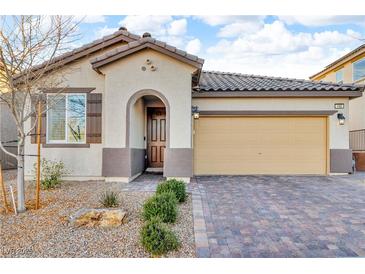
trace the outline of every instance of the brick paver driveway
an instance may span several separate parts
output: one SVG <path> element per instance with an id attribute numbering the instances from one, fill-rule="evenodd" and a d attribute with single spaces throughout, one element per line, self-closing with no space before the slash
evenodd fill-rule
<path id="1" fill-rule="evenodd" d="M 199 177 L 195 178 L 198 188 L 198 192 L 193 196 L 195 231 L 197 255 L 201 257 L 334 257 L 365 256 L 365 177 L 362 173 L 352 176 L 340 176 L 322 177 L 312 176 L 301 177 L 287 176 L 283 177 L 267 176 L 219 176 Z"/>

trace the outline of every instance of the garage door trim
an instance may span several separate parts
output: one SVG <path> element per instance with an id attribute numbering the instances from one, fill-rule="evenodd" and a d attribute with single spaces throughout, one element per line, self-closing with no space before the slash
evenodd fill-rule
<path id="1" fill-rule="evenodd" d="M 304 115 L 304 113 L 301 115 L 285 115 L 281 114 L 277 115 L 272 114 L 270 115 L 262 115 L 264 114 L 257 115 L 257 111 L 253 111 L 252 113 L 256 113 L 256 115 L 237 115 L 239 114 L 233 115 L 219 115 L 217 111 L 209 112 L 209 115 L 205 114 L 208 112 L 204 111 L 202 117 L 202 118 L 217 117 L 221 117 L 223 118 L 228 116 L 237 117 L 256 117 L 254 116 L 261 117 L 281 117 L 285 118 L 302 117 L 316 117 L 320 118 L 321 117 L 325 119 L 324 122 L 325 122 L 323 130 L 326 136 L 325 140 L 323 142 L 323 150 L 325 147 L 326 153 L 322 155 L 324 156 L 325 162 L 323 160 L 323 168 L 324 172 L 323 175 L 328 175 L 330 170 L 330 157 L 329 140 L 330 136 L 329 132 L 330 124 L 329 117 L 329 113 L 333 114 L 338 111 L 327 111 L 321 112 L 324 114 L 319 114 L 319 112 L 315 112 L 315 116 L 311 110 L 312 115 Z M 196 133 L 195 122 L 194 125 L 194 148 L 196 145 Z M 194 166 L 194 174 L 197 174 L 195 168 L 195 163 Z M 194 161 L 196 160 L 195 151 L 194 153 Z M 279 113 L 274 111 L 270 111 L 270 113 Z M 296 111 L 294 112 L 297 114 L 300 112 Z M 276 174 L 279 175 L 285 175 L 283 174 Z M 209 175 L 208 173 L 204 175 Z M 227 176 L 231 174 L 226 174 Z M 228 112 L 232 113 L 231 111 Z M 308 114 L 308 112 L 305 113 Z M 297 174 L 300 175 L 300 173 Z M 220 175 L 226 175 L 222 174 Z M 223 112 L 218 112 L 221 113 Z M 315 174 L 317 173 L 312 173 Z M 244 174 L 239 174 L 242 175 Z M 294 175 L 296 174 L 291 174 Z"/>

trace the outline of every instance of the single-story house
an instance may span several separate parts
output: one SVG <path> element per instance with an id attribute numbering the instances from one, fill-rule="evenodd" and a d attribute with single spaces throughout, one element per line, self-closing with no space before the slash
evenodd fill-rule
<path id="1" fill-rule="evenodd" d="M 286 175 L 346 173 L 351 171 L 352 161 L 349 146 L 348 126 L 349 100 L 362 96 L 363 87 L 351 84 L 322 83 L 313 81 L 209 71 L 202 71 L 204 60 L 153 38 L 148 32 L 139 37 L 122 28 L 113 34 L 65 54 L 54 60 L 53 66 L 61 65 L 70 71 L 62 91 L 61 100 L 43 117 L 42 140 L 42 156 L 51 159 L 62 160 L 70 171 L 70 178 L 77 180 L 102 179 L 106 181 L 118 181 L 129 182 L 146 170 L 162 170 L 164 177 L 174 177 L 189 181 L 193 175 L 232 175 L 263 174 Z M 35 139 L 26 141 L 26 154 L 36 154 Z M 26 175 L 31 176 L 34 157 L 27 157 L 25 165 Z M 60 89 L 45 90 L 49 99 Z"/>

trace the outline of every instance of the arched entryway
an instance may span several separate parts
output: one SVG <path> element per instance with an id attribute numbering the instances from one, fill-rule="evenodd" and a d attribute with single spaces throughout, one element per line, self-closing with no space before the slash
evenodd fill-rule
<path id="1" fill-rule="evenodd" d="M 165 157 L 165 149 L 169 147 L 169 105 L 167 100 L 160 92 L 153 90 L 143 90 L 135 93 L 130 99 L 127 106 L 127 114 L 126 147 L 136 150 L 144 150 L 144 165 L 143 170 L 158 172 L 163 172 Z"/>

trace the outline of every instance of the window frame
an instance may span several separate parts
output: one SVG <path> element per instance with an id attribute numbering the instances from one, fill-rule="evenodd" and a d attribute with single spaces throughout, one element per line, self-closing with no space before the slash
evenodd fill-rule
<path id="1" fill-rule="evenodd" d="M 49 93 L 47 95 L 47 102 L 46 123 L 46 144 L 55 145 L 59 144 L 72 145 L 80 145 L 87 144 L 87 94 L 85 93 L 59 93 L 55 94 Z M 68 123 L 68 96 L 71 96 L 74 95 L 80 96 L 80 95 L 84 96 L 85 100 L 85 136 L 84 141 L 80 142 L 72 142 L 68 141 L 68 135 L 69 129 L 67 125 Z M 49 127 L 49 123 L 48 112 L 52 109 L 48 109 L 48 97 L 51 96 L 60 96 L 58 95 L 62 95 L 66 97 L 65 107 L 66 111 L 65 112 L 65 140 L 49 140 L 49 133 L 48 135 Z"/>
<path id="2" fill-rule="evenodd" d="M 365 79 L 365 75 L 360 78 L 356 80 L 354 79 L 355 73 L 354 67 L 356 63 L 358 63 L 362 61 L 364 61 L 365 63 L 365 56 L 359 59 L 354 62 L 352 62 L 352 82 L 355 82 L 360 81 L 364 79 Z"/>
<path id="3" fill-rule="evenodd" d="M 343 67 L 335 71 L 335 77 L 336 83 L 344 83 L 344 69 Z M 342 80 L 340 81 L 337 80 L 337 73 L 341 73 L 342 75 Z"/>

